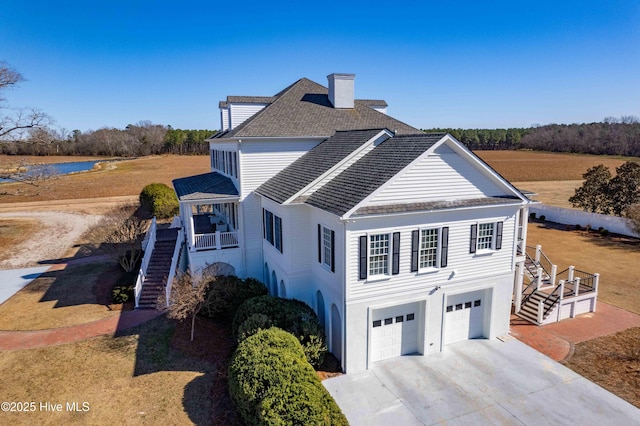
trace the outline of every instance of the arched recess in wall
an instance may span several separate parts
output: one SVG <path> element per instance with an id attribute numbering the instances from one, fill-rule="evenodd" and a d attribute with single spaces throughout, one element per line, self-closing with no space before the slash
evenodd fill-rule
<path id="1" fill-rule="evenodd" d="M 286 289 L 285 284 L 283 280 L 280 281 L 279 296 L 282 298 L 286 298 Z"/>
<path id="2" fill-rule="evenodd" d="M 319 323 L 320 323 L 323 328 L 325 327 L 325 304 L 323 296 L 320 290 L 318 290 L 316 294 L 316 311 L 318 318 Z"/>
<path id="3" fill-rule="evenodd" d="M 273 270 L 271 276 L 271 290 L 272 294 L 274 297 L 278 297 L 278 283 L 277 276 L 275 270 Z"/>
<path id="4" fill-rule="evenodd" d="M 341 323 L 340 314 L 336 305 L 332 303 L 331 312 L 331 351 L 338 361 L 341 361 L 342 357 L 342 340 L 341 329 L 342 331 Z"/>
<path id="5" fill-rule="evenodd" d="M 217 262 L 212 264 L 207 265 L 203 272 L 205 275 L 214 276 L 236 276 L 236 271 L 235 267 L 227 263 L 221 262 Z"/>

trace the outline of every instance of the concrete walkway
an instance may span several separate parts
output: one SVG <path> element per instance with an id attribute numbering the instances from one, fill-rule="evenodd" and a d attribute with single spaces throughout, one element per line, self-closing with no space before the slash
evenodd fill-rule
<path id="1" fill-rule="evenodd" d="M 41 267 L 24 268 L 18 269 L 0 270 L 0 305 L 28 284 L 50 268 L 50 266 L 39 266 Z"/>
<path id="2" fill-rule="evenodd" d="M 640 410 L 632 405 L 512 337 L 503 342 L 499 340 L 471 340 L 448 345 L 444 352 L 427 356 L 404 356 L 376 363 L 372 370 L 361 373 L 343 375 L 322 382 L 341 408 L 351 425 L 431 425 L 435 424 L 458 425 L 601 425 L 628 425 L 640 423 Z"/>

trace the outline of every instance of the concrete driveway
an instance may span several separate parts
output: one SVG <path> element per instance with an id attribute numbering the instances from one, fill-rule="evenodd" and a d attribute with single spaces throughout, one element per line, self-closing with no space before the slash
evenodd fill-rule
<path id="1" fill-rule="evenodd" d="M 363 373 L 343 375 L 323 382 L 352 425 L 429 425 L 433 424 L 464 425 L 494 424 L 507 425 L 636 425 L 640 424 L 640 410 L 630 404 L 519 341 L 509 337 L 505 342 L 498 340 L 472 340 L 449 345 L 443 353 L 426 356 L 406 356 L 376 363 L 373 369 Z"/>
<path id="2" fill-rule="evenodd" d="M 38 267 L 17 269 L 5 270 L 0 270 L 0 304 L 5 301 L 40 275 L 49 269 L 52 265 Z"/>

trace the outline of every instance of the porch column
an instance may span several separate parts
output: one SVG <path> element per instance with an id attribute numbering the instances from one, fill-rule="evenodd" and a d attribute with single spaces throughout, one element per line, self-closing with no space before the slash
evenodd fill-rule
<path id="1" fill-rule="evenodd" d="M 522 291 L 524 275 L 524 262 L 519 262 L 518 264 L 516 276 L 515 302 L 515 311 L 516 313 L 521 310 L 522 298 Z"/>

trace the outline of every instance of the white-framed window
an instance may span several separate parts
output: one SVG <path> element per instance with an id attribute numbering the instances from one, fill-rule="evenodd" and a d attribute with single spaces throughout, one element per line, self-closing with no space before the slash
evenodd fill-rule
<path id="1" fill-rule="evenodd" d="M 490 250 L 494 248 L 495 230 L 495 223 L 479 223 L 478 226 L 478 232 L 477 249 L 478 251 L 485 250 Z"/>
<path id="2" fill-rule="evenodd" d="M 278 251 L 283 252 L 282 237 L 282 219 L 268 210 L 263 209 L 263 235 L 264 239 L 277 249 Z"/>
<path id="3" fill-rule="evenodd" d="M 374 276 L 389 275 L 390 252 L 391 244 L 390 234 L 376 234 L 369 236 L 369 257 L 368 262 L 369 268 L 368 272 L 369 276 Z"/>
<path id="4" fill-rule="evenodd" d="M 321 224 L 317 224 L 317 240 L 318 262 L 325 268 L 335 273 L 335 231 Z"/>
<path id="5" fill-rule="evenodd" d="M 448 243 L 449 227 L 436 227 L 434 228 L 423 228 L 412 231 L 412 243 L 411 272 L 420 272 L 431 271 L 446 267 L 448 263 Z"/>
<path id="6" fill-rule="evenodd" d="M 471 232 L 470 245 L 469 249 L 470 253 L 488 253 L 502 248 L 503 226 L 503 222 L 485 222 L 471 225 Z"/>
<path id="7" fill-rule="evenodd" d="M 358 276 L 360 280 L 372 279 L 375 280 L 399 274 L 400 254 L 400 232 L 395 232 L 391 233 L 384 233 L 363 235 L 359 237 L 359 251 Z"/>
<path id="8" fill-rule="evenodd" d="M 420 269 L 437 268 L 439 265 L 439 250 L 440 230 L 436 228 L 430 229 L 420 229 L 419 267 Z"/>

